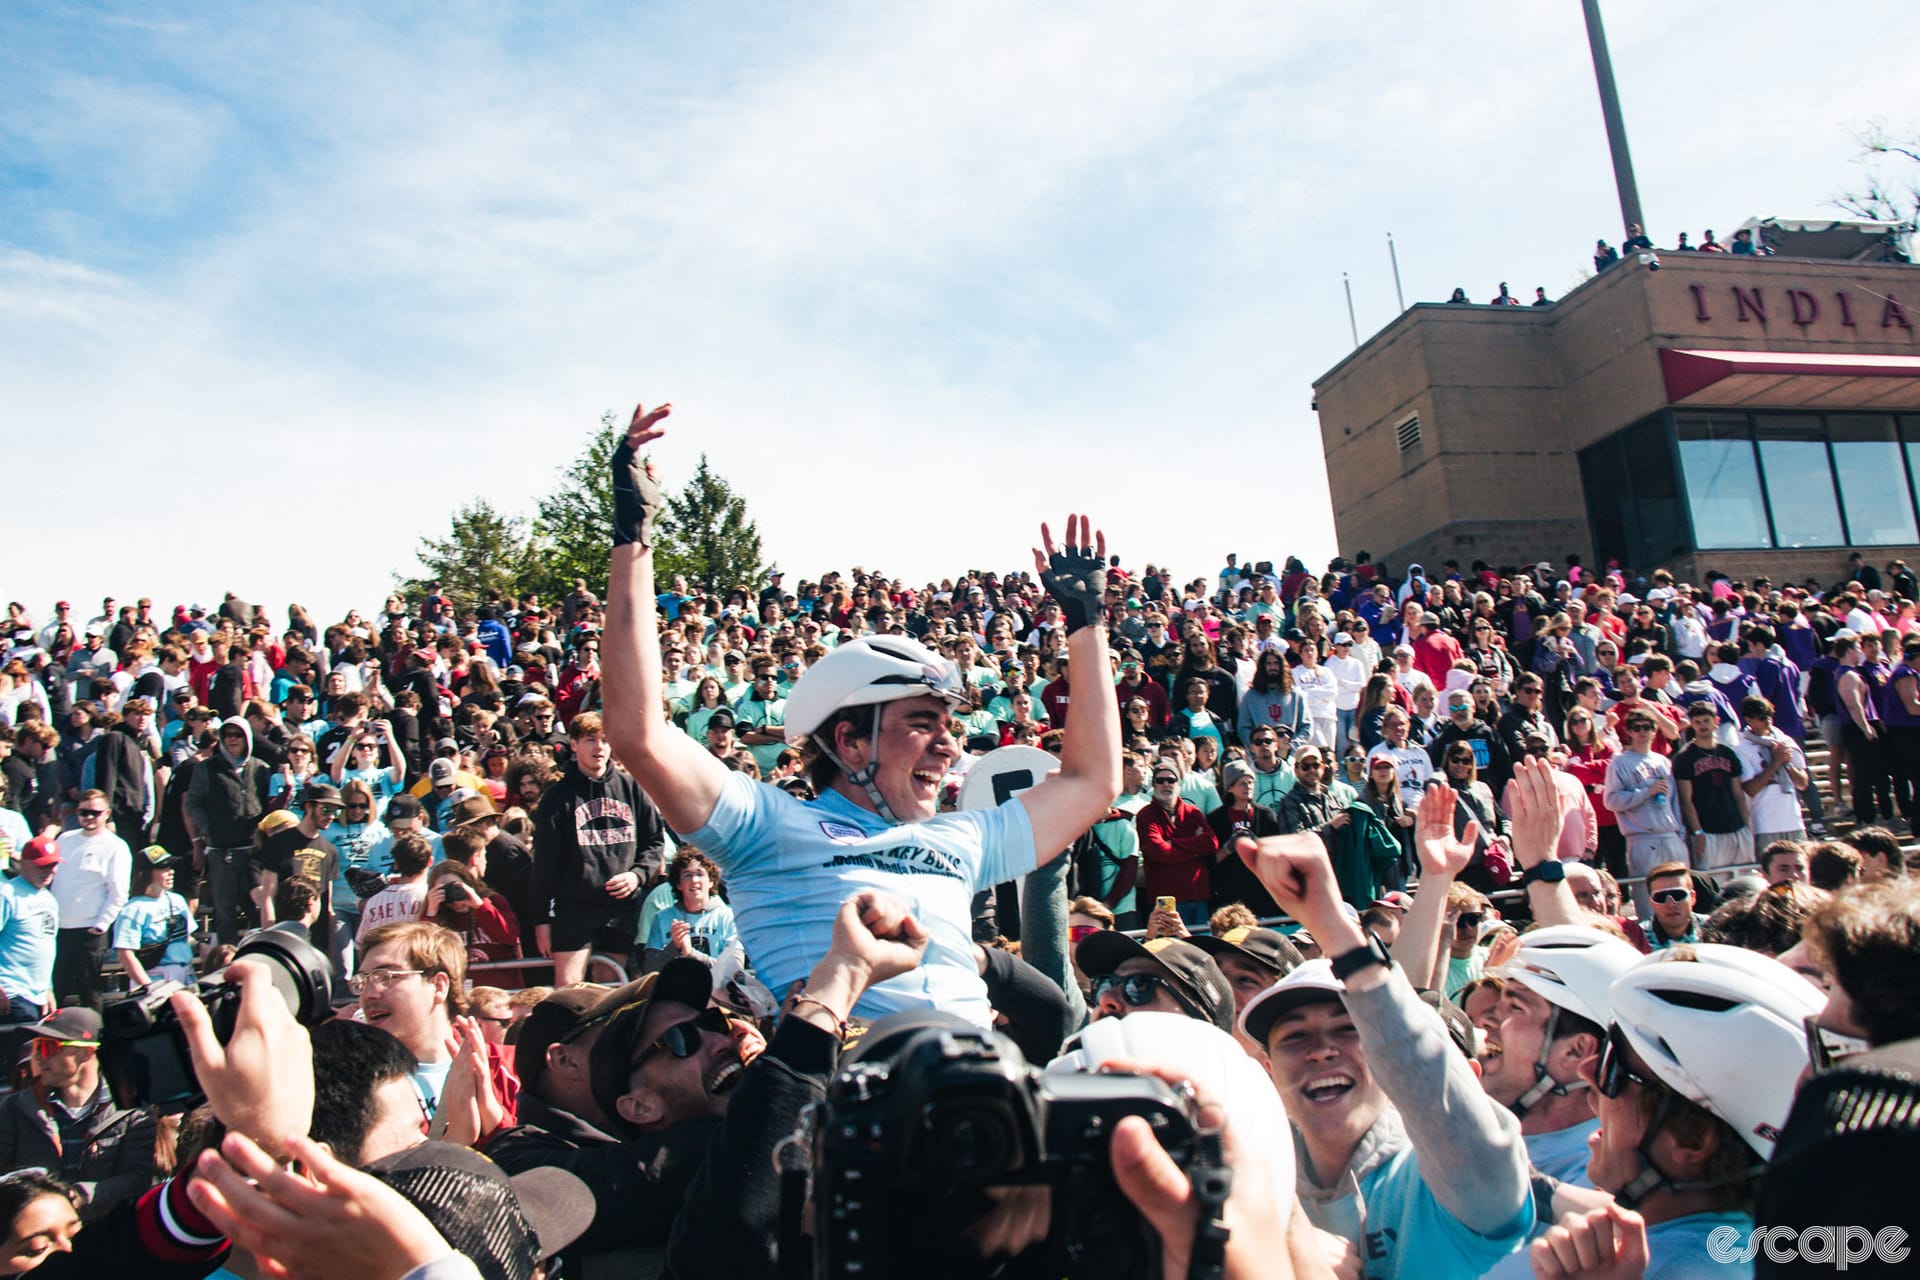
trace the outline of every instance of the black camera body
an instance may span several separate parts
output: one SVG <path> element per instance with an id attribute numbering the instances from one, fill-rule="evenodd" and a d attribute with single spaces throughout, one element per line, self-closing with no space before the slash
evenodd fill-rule
<path id="1" fill-rule="evenodd" d="M 997 1272 L 959 1237 L 991 1206 L 987 1187 L 1044 1186 L 1052 1195 L 1049 1237 L 1000 1274 L 1108 1280 L 1144 1280 L 1160 1273 L 1159 1240 L 1113 1181 L 1108 1148 L 1116 1124 L 1129 1115 L 1145 1118 L 1175 1162 L 1192 1171 L 1204 1153 L 1191 1100 L 1156 1078 L 1121 1074 L 1044 1075 L 1026 1063 L 1011 1040 L 944 1013 L 914 1013 L 879 1022 L 842 1065 L 810 1120 L 813 1258 L 815 1277 L 868 1276 L 972 1277 Z"/>
<path id="2" fill-rule="evenodd" d="M 186 1112 L 203 1101 L 185 1035 L 169 999 L 184 986 L 175 982 L 158 982 L 103 1006 L 100 1061 L 116 1105 L 125 1108 L 153 1106 L 165 1115 Z M 311 1029 L 329 1016 L 333 969 L 326 955 L 312 945 L 305 928 L 296 922 L 278 924 L 255 932 L 237 948 L 235 959 L 252 958 L 265 961 L 276 990 L 297 1020 Z M 238 1017 L 241 997 L 238 985 L 218 978 L 206 978 L 194 988 L 209 1012 L 214 1036 L 223 1046 L 231 1039 Z"/>

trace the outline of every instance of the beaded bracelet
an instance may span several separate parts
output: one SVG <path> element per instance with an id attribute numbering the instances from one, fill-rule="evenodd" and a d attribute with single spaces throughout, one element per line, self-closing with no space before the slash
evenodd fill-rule
<path id="1" fill-rule="evenodd" d="M 839 1015 L 833 1008 L 818 998 L 806 992 L 802 993 L 794 998 L 792 1006 L 796 1011 L 801 1004 L 812 1004 L 828 1014 L 834 1022 L 836 1035 L 844 1040 L 849 1030 L 848 1019 Z"/>

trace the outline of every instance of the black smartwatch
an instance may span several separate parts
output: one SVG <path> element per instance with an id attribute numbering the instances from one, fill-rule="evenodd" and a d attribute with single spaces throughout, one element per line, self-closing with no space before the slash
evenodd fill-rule
<path id="1" fill-rule="evenodd" d="M 1392 960 L 1377 935 L 1368 932 L 1366 943 L 1332 959 L 1331 964 L 1332 975 L 1343 982 L 1354 974 L 1375 965 L 1392 968 Z"/>
<path id="2" fill-rule="evenodd" d="M 1526 869 L 1521 877 L 1520 884 L 1522 889 L 1536 882 L 1551 884 L 1562 882 L 1566 877 L 1566 867 L 1558 860 L 1548 860 Z"/>

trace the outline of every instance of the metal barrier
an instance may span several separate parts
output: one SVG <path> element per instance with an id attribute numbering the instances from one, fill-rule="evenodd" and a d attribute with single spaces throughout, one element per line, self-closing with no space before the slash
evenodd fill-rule
<path id="1" fill-rule="evenodd" d="M 549 957 L 532 956 L 505 960 L 476 962 L 468 966 L 468 976 L 471 981 L 481 974 L 523 973 L 528 970 L 551 970 L 553 963 Z M 586 980 L 616 987 L 629 981 L 626 968 L 612 957 L 595 952 L 589 956 Z M 521 980 L 510 985 L 503 984 L 503 989 L 512 990 L 543 984 L 526 981 L 523 976 Z"/>

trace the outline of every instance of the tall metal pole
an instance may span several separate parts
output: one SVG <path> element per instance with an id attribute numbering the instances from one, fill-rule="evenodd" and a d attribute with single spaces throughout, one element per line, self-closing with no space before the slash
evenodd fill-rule
<path id="1" fill-rule="evenodd" d="M 1624 226 L 1645 225 L 1635 182 L 1623 119 L 1599 6 L 1599 0 L 1582 0 L 1584 14 L 1623 219 Z"/>
<path id="2" fill-rule="evenodd" d="M 1392 235 L 1389 231 L 1387 237 L 1399 310 L 1404 312 L 1406 306 L 1397 259 L 1397 253 Z"/>
<path id="3" fill-rule="evenodd" d="M 1358 348 L 1360 344 L 1351 290 L 1350 280 L 1347 273 L 1343 271 L 1342 275 L 1346 298 L 1354 347 Z"/>

